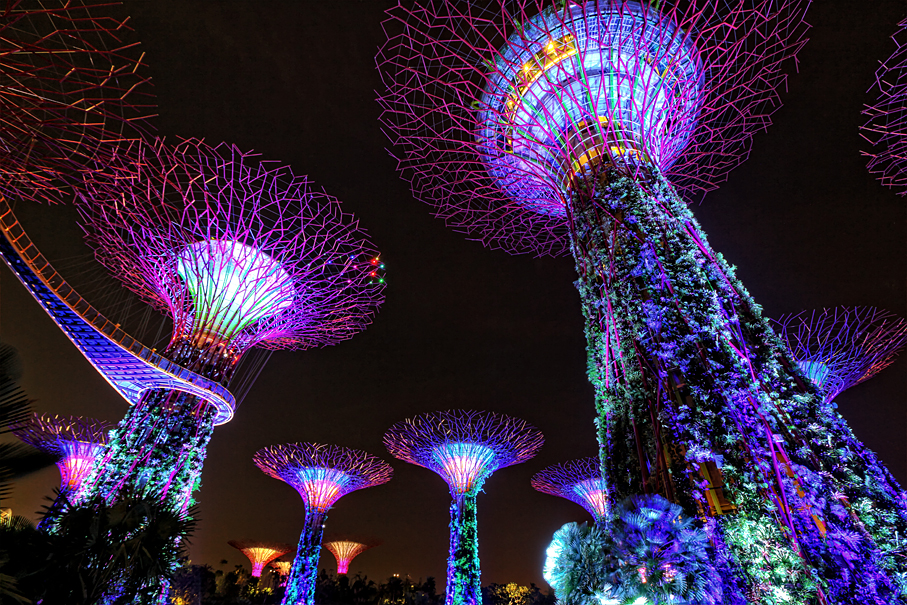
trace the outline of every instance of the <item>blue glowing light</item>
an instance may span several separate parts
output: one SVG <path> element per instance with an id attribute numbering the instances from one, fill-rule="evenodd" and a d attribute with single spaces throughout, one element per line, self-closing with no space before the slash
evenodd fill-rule
<path id="1" fill-rule="evenodd" d="M 277 261 L 264 252 L 236 241 L 213 239 L 192 244 L 181 250 L 177 260 L 177 271 L 192 296 L 194 311 L 192 333 L 202 337 L 218 337 L 229 340 L 238 332 L 257 321 L 277 314 L 293 305 L 296 294 L 293 280 Z"/>
<path id="2" fill-rule="evenodd" d="M 295 486 L 308 507 L 318 512 L 326 512 L 338 499 L 344 495 L 344 488 L 350 481 L 350 476 L 340 470 L 324 467 L 304 467 L 297 470 L 297 481 Z"/>
<path id="3" fill-rule="evenodd" d="M 548 10 L 522 24 L 499 52 L 494 72 L 490 75 L 479 107 L 482 126 L 477 135 L 491 174 L 511 197 L 541 213 L 564 215 L 563 203 L 543 192 L 553 180 L 561 191 L 569 187 L 572 177 L 603 157 L 618 157 L 637 163 L 650 163 L 664 169 L 677 159 L 687 144 L 699 114 L 704 78 L 698 54 L 688 35 L 671 20 L 653 8 L 633 2 L 571 4 L 563 11 Z"/>
<path id="4" fill-rule="evenodd" d="M 604 479 L 599 478 L 595 479 L 589 479 L 578 483 L 573 486 L 573 491 L 578 495 L 581 500 L 580 502 L 593 516 L 597 520 L 605 518 L 608 510 L 607 489 Z"/>
<path id="5" fill-rule="evenodd" d="M 488 446 L 467 442 L 445 443 L 435 448 L 432 453 L 432 457 L 440 465 L 439 472 L 448 484 L 453 494 L 463 494 L 472 493 L 480 488 L 485 479 L 496 470 L 494 450 Z"/>
<path id="6" fill-rule="evenodd" d="M 818 361 L 798 361 L 797 363 L 801 370 L 817 387 L 822 388 L 829 376 L 830 370 L 826 363 Z"/>

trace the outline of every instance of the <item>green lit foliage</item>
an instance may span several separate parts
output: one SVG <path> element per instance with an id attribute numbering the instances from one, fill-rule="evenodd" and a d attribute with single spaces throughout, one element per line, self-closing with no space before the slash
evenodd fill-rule
<path id="1" fill-rule="evenodd" d="M 893 570 L 907 571 L 888 544 L 877 544 L 872 535 L 896 534 L 907 519 L 897 493 L 884 485 L 862 448 L 823 400 L 794 363 L 727 262 L 711 249 L 689 209 L 659 174 L 627 176 L 612 171 L 576 190 L 572 203 L 572 246 L 580 278 L 577 283 L 587 324 L 588 373 L 595 390 L 603 468 L 613 502 L 641 492 L 660 493 L 680 505 L 688 517 L 714 515 L 714 503 L 706 500 L 709 485 L 700 471 L 708 463 L 722 473 L 724 495 L 732 508 L 709 520 L 705 528 L 716 549 L 716 567 L 722 576 L 725 603 L 812 603 L 823 597 L 829 603 L 900 603 Z M 884 512 L 867 515 L 873 505 Z"/>
<path id="2" fill-rule="evenodd" d="M 102 601 L 111 605 L 152 605 L 157 603 L 162 590 L 179 568 L 181 555 L 188 544 L 184 538 L 175 546 L 177 537 L 189 535 L 194 528 L 194 522 L 185 515 L 168 510 L 152 499 L 125 497 L 114 505 L 107 505 L 102 500 L 80 505 L 68 505 L 54 534 L 42 533 L 30 528 L 0 528 L 0 544 L 9 553 L 16 553 L 2 571 L 17 579 L 22 594 L 34 602 L 57 603 L 72 605 L 93 605 Z"/>
<path id="3" fill-rule="evenodd" d="M 610 593 L 613 587 L 608 583 L 609 575 L 606 571 L 606 538 L 604 533 L 594 525 L 567 523 L 554 534 L 552 542 L 548 548 L 544 572 L 545 579 L 553 589 L 560 604 L 579 605 L 601 605 L 599 595 Z"/>
<path id="4" fill-rule="evenodd" d="M 471 493 L 458 495 L 451 504 L 450 543 L 447 578 L 447 597 L 446 601 L 448 605 L 481 605 L 482 601 L 480 570 L 476 508 L 476 493 Z"/>

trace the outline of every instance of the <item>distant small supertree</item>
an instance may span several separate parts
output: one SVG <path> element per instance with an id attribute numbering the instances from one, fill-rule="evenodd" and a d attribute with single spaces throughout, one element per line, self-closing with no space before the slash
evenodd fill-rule
<path id="1" fill-rule="evenodd" d="M 291 544 L 243 540 L 237 541 L 229 541 L 228 544 L 239 550 L 249 559 L 252 564 L 251 577 L 260 578 L 263 570 L 271 561 L 279 557 L 292 550 L 293 546 Z"/>
<path id="2" fill-rule="evenodd" d="M 430 469 L 438 474 L 447 482 L 452 498 L 446 596 L 446 605 L 481 605 L 480 563 L 478 553 L 476 497 L 487 479 L 498 469 L 527 461 L 537 453 L 544 441 L 542 433 L 524 420 L 492 412 L 461 410 L 447 410 L 419 415 L 393 425 L 385 434 L 384 443 L 390 453 L 399 459 Z"/>
<path id="3" fill-rule="evenodd" d="M 378 545 L 378 543 L 373 541 L 367 541 L 365 542 L 344 538 L 337 537 L 324 542 L 323 546 L 329 550 L 335 557 L 337 564 L 337 574 L 347 574 L 349 566 L 352 560 L 362 553 Z"/>
<path id="4" fill-rule="evenodd" d="M 0 194 L 14 200 L 24 198 L 62 202 L 73 197 L 67 186 L 74 183 L 87 162 L 114 154 L 124 139 L 138 136 L 136 129 L 153 110 L 153 99 L 149 93 L 149 77 L 144 74 L 143 54 L 137 44 L 123 39 L 130 30 L 126 19 L 111 16 L 109 3 L 75 0 L 3 0 L 0 4 L 0 166 Z"/>
<path id="5" fill-rule="evenodd" d="M 174 146 L 159 140 L 135 144 L 121 159 L 85 177 L 89 198 L 80 206 L 87 241 L 95 250 L 96 258 L 128 288 L 173 319 L 172 338 L 162 354 L 166 359 L 219 385 L 228 386 L 241 357 L 250 349 L 306 349 L 330 345 L 349 338 L 367 326 L 383 297 L 378 256 L 354 217 L 343 211 L 339 202 L 284 166 L 265 164 L 229 145 L 210 146 L 199 140 L 184 140 Z M 103 463 L 90 479 L 91 493 L 112 501 L 129 489 L 157 495 L 165 505 L 186 509 L 199 484 L 206 448 L 216 426 L 233 418 L 231 403 L 178 389 L 148 389 L 118 425 Z"/>
<path id="6" fill-rule="evenodd" d="M 292 560 L 283 560 L 279 559 L 271 562 L 270 564 L 276 571 L 280 577 L 279 585 L 282 587 L 286 586 L 289 573 L 290 573 L 293 562 Z"/>
<path id="7" fill-rule="evenodd" d="M 866 448 L 853 433 L 833 401 L 842 392 L 874 376 L 893 362 L 907 343 L 907 321 L 886 311 L 871 307 L 834 307 L 783 316 L 773 323 L 803 373 L 822 393 L 826 404 L 812 421 L 820 426 L 825 439 L 824 446 L 846 464 L 838 463 L 830 469 L 841 487 L 836 499 L 859 518 L 863 528 L 870 534 L 885 557 L 884 561 L 892 572 L 898 570 L 902 555 L 902 536 L 907 535 L 907 504 L 901 485 L 875 453 Z M 844 452 L 859 452 L 859 456 L 850 456 Z"/>
<path id="8" fill-rule="evenodd" d="M 605 519 L 608 513 L 607 487 L 601 474 L 600 459 L 596 457 L 588 457 L 550 466 L 537 473 L 532 479 L 531 484 L 533 488 L 540 492 L 568 499 L 585 508 L 593 517 L 597 523 Z"/>
<path id="9" fill-rule="evenodd" d="M 61 474 L 60 498 L 77 498 L 83 481 L 91 471 L 95 462 L 106 447 L 107 435 L 110 425 L 104 421 L 76 416 L 42 415 L 34 414 L 30 418 L 14 427 L 13 432 L 20 440 L 38 449 L 58 457 L 57 465 Z"/>
<path id="10" fill-rule="evenodd" d="M 877 70 L 872 91 L 875 95 L 875 99 L 867 105 L 863 112 L 869 118 L 861 129 L 861 134 L 873 146 L 863 154 L 869 158 L 867 166 L 870 172 L 876 175 L 883 185 L 890 187 L 899 195 L 907 195 L 907 103 L 907 23 L 907 19 L 898 23 L 898 31 L 891 37 L 897 47 L 889 58 L 885 59 Z"/>
<path id="11" fill-rule="evenodd" d="M 295 559 L 291 569 L 283 605 L 313 605 L 317 575 L 317 565 L 321 549 L 324 525 L 328 510 L 343 496 L 353 491 L 386 483 L 391 479 L 394 470 L 386 462 L 363 451 L 339 446 L 310 443 L 293 443 L 263 448 L 254 455 L 254 463 L 266 474 L 289 484 L 298 491 L 305 504 L 305 519 Z"/>
<path id="12" fill-rule="evenodd" d="M 883 310 L 872 307 L 835 307 L 784 315 L 774 322 L 779 334 L 786 342 L 792 355 L 805 375 L 822 391 L 828 401 L 834 400 L 841 392 L 870 378 L 892 363 L 907 343 L 907 321 Z"/>

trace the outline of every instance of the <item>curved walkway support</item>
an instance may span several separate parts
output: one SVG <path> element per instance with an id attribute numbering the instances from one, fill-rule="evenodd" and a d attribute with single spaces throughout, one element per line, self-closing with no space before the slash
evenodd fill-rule
<path id="1" fill-rule="evenodd" d="M 223 424 L 232 419 L 235 408 L 235 398 L 225 387 L 172 362 L 135 340 L 91 306 L 61 277 L 28 237 L 6 200 L 0 195 L 0 255 L 20 281 L 100 374 L 131 404 L 137 403 L 144 391 L 151 389 L 172 389 L 188 392 L 208 402 L 216 408 L 215 424 Z"/>

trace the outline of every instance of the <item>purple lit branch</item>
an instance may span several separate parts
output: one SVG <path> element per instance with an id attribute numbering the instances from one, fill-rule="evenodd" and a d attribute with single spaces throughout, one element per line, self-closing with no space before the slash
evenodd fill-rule
<path id="1" fill-rule="evenodd" d="M 500 468 L 524 462 L 535 455 L 544 442 L 541 432 L 523 420 L 497 413 L 466 410 L 449 410 L 420 415 L 395 424 L 385 434 L 384 443 L 390 453 L 399 459 L 428 468 L 441 476 L 449 485 L 452 495 L 473 494 L 480 489 L 485 479 Z"/>
<path id="2" fill-rule="evenodd" d="M 13 432 L 20 440 L 48 453 L 60 457 L 57 463 L 61 476 L 61 488 L 72 493 L 78 493 L 83 479 L 87 476 L 98 456 L 103 453 L 107 443 L 107 431 L 111 428 L 107 423 L 99 420 L 74 416 L 54 416 L 37 414 L 13 428 Z"/>
<path id="3" fill-rule="evenodd" d="M 891 37 L 897 48 L 889 58 L 883 61 L 876 72 L 875 83 L 872 90 L 875 94 L 875 100 L 864 109 L 863 113 L 869 117 L 861 129 L 861 133 L 872 145 L 871 149 L 863 152 L 869 159 L 867 166 L 870 172 L 876 175 L 883 185 L 893 188 L 899 196 L 907 194 L 907 134 L 907 32 L 907 19 L 898 24 L 899 30 Z"/>
<path id="4" fill-rule="evenodd" d="M 380 259 L 353 216 L 342 211 L 339 201 L 312 186 L 305 177 L 294 175 L 287 166 L 261 163 L 252 155 L 225 144 L 212 147 L 199 140 L 185 140 L 172 147 L 160 140 L 136 145 L 106 172 L 90 174 L 91 200 L 81 208 L 88 240 L 98 259 L 129 288 L 175 320 L 170 350 L 176 356 L 180 345 L 235 359 L 251 347 L 303 349 L 331 344 L 348 338 L 366 326 L 383 297 Z"/>
<path id="5" fill-rule="evenodd" d="M 748 155 L 752 134 L 765 129 L 779 104 L 777 92 L 787 78 L 781 68 L 804 43 L 806 1 L 659 2 L 657 7 L 630 1 L 550 3 L 539 0 L 494 0 L 481 7 L 475 3 L 420 0 L 412 8 L 394 7 L 385 25 L 390 37 L 376 58 L 384 84 L 382 124 L 398 150 L 401 171 L 410 179 L 415 197 L 434 206 L 439 217 L 483 243 L 512 252 L 566 253 L 565 194 L 575 176 L 595 167 L 602 157 L 631 170 L 642 164 L 659 169 L 676 186 L 693 197 L 711 189 Z"/>
<path id="6" fill-rule="evenodd" d="M 386 483 L 393 476 L 393 470 L 386 462 L 364 451 L 337 446 L 311 443 L 294 443 L 266 447 L 256 453 L 253 460 L 258 467 L 269 476 L 283 481 L 296 488 L 309 510 L 323 514 L 341 497 L 353 491 Z"/>
<path id="7" fill-rule="evenodd" d="M 596 456 L 569 461 L 562 464 L 550 466 L 536 474 L 532 479 L 531 484 L 533 488 L 541 492 L 573 501 L 583 507 L 598 521 L 604 519 L 608 512 L 607 489 L 601 473 L 600 461 Z"/>
<path id="8" fill-rule="evenodd" d="M 65 186 L 75 182 L 88 161 L 111 156 L 124 139 L 139 136 L 135 130 L 153 110 L 153 100 L 148 92 L 149 78 L 144 75 L 143 54 L 135 43 L 124 41 L 124 35 L 130 31 L 125 20 L 110 16 L 112 6 L 78 0 L 3 0 L 0 4 L 0 193 L 12 199 L 26 198 L 61 202 L 72 197 Z"/>
<path id="9" fill-rule="evenodd" d="M 843 391 L 870 378 L 892 363 L 900 351 L 907 343 L 907 321 L 885 311 L 871 307 L 837 307 L 783 316 L 773 323 L 803 372 L 819 387 L 829 402 Z"/>

